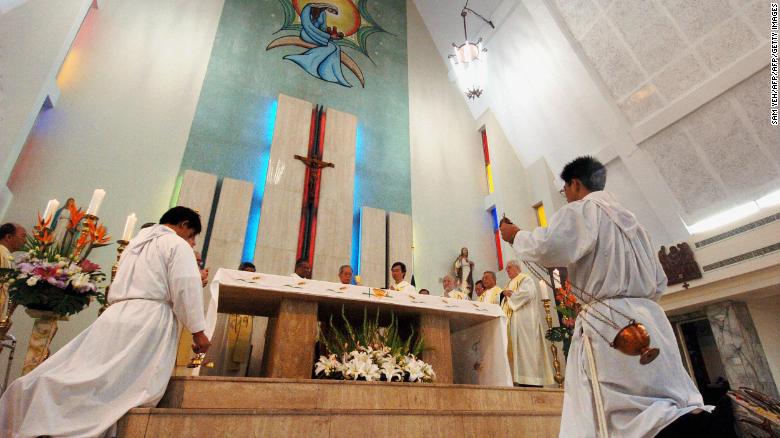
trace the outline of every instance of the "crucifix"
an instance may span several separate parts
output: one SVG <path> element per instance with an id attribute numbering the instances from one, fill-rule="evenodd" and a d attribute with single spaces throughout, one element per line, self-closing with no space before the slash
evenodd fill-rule
<path id="1" fill-rule="evenodd" d="M 304 259 L 309 261 L 310 265 L 313 265 L 316 233 L 317 216 L 322 168 L 335 168 L 333 163 L 322 161 L 323 154 L 326 114 L 323 106 L 317 105 L 312 112 L 308 152 L 308 156 L 293 155 L 295 159 L 300 160 L 306 167 L 302 200 L 301 218 L 300 222 L 297 253 L 296 259 Z"/>

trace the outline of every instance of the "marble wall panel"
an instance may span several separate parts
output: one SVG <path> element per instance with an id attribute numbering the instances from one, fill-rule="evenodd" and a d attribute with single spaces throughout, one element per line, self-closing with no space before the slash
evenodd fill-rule
<path id="1" fill-rule="evenodd" d="M 307 155 L 313 105 L 309 102 L 279 94 L 278 107 L 270 155 L 269 168 L 266 179 L 264 194 L 255 250 L 255 264 L 259 272 L 283 275 L 287 275 L 293 272 L 297 249 L 305 169 L 304 164 L 293 157 L 297 154 L 303 156 Z"/>
<path id="2" fill-rule="evenodd" d="M 219 200 L 210 237 L 205 261 L 210 270 L 211 277 L 220 268 L 237 269 L 241 259 L 248 217 L 254 186 L 251 182 L 228 178 L 224 178 L 220 192 Z"/>
<path id="3" fill-rule="evenodd" d="M 387 234 L 388 238 L 387 267 L 387 278 L 391 280 L 390 272 L 392 264 L 398 261 L 402 262 L 406 265 L 407 271 L 405 278 L 410 283 L 414 274 L 412 220 L 412 216 L 394 212 L 389 212 L 387 218 Z"/>
<path id="4" fill-rule="evenodd" d="M 362 207 L 360 213 L 360 253 L 359 272 L 363 285 L 374 287 L 386 287 L 387 227 L 386 211 L 368 207 Z"/>
<path id="5" fill-rule="evenodd" d="M 706 311 L 721 358 L 731 387 L 736 388 L 746 386 L 777 397 L 778 392 L 761 343 L 746 303 L 728 301 L 707 306 Z"/>
<path id="6" fill-rule="evenodd" d="M 353 115 L 328 108 L 326 114 L 326 125 L 323 146 L 323 161 L 334 163 L 335 168 L 326 168 L 322 170 L 320 197 L 317 218 L 317 226 L 313 270 L 313 278 L 328 281 L 338 282 L 338 269 L 341 265 L 349 264 L 351 255 L 355 161 L 357 118 Z"/>
<path id="7" fill-rule="evenodd" d="M 185 170 L 182 181 L 177 202 L 177 206 L 185 206 L 198 211 L 201 217 L 202 227 L 202 232 L 196 236 L 196 241 L 195 250 L 202 251 L 206 234 L 208 228 L 211 211 L 218 179 L 216 175 L 190 170 Z"/>

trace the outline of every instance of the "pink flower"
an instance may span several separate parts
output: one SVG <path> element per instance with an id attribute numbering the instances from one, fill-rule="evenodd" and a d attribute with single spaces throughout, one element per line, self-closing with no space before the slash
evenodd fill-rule
<path id="1" fill-rule="evenodd" d="M 84 259 L 79 265 L 83 272 L 87 273 L 91 273 L 96 271 L 101 268 L 100 267 L 99 265 L 92 262 L 86 259 Z"/>

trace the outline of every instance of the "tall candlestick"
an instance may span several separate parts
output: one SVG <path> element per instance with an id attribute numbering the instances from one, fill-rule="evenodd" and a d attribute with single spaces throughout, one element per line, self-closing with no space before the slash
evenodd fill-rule
<path id="1" fill-rule="evenodd" d="M 560 288 L 561 288 L 560 273 L 559 269 L 554 269 L 553 272 L 553 285 L 556 290 Z"/>
<path id="2" fill-rule="evenodd" d="M 122 236 L 122 240 L 126 241 L 130 241 L 132 237 L 135 226 L 137 222 L 137 218 L 135 214 L 131 213 L 127 218 Z"/>
<path id="3" fill-rule="evenodd" d="M 60 204 L 57 199 L 52 199 L 48 201 L 45 211 L 42 216 L 45 222 L 49 221 L 53 216 L 58 208 Z M 50 224 L 53 225 L 55 224 Z"/>
<path id="4" fill-rule="evenodd" d="M 89 215 L 97 216 L 98 211 L 100 206 L 101 205 L 106 193 L 103 189 L 96 189 L 93 193 L 93 195 L 87 209 L 86 214 Z"/>

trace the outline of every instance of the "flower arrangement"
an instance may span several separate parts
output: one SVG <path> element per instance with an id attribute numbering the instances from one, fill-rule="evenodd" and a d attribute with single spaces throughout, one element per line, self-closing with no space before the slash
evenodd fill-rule
<path id="1" fill-rule="evenodd" d="M 27 240 L 23 249 L 25 253 L 18 261 L 15 269 L 0 270 L 0 283 L 8 286 L 9 296 L 14 305 L 21 305 L 31 310 L 47 311 L 62 316 L 75 314 L 87 307 L 93 298 L 101 303 L 105 302 L 104 286 L 100 286 L 107 276 L 100 270 L 100 266 L 88 260 L 91 249 L 108 245 L 110 238 L 105 227 L 99 224 L 97 218 L 87 215 L 71 201 L 65 208 L 69 214 L 68 218 L 61 217 L 55 225 L 56 233 L 51 226 L 52 218 L 38 216 L 37 222 Z M 65 221 L 58 227 L 60 221 Z M 9 314 L 14 310 L 9 308 Z"/>
<path id="2" fill-rule="evenodd" d="M 389 327 L 379 327 L 379 311 L 374 321 L 370 321 L 364 308 L 363 324 L 357 329 L 352 327 L 342 308 L 343 330 L 335 326 L 332 314 L 328 327 L 319 331 L 319 343 L 327 355 L 321 355 L 314 368 L 316 378 L 347 380 L 402 382 L 416 382 L 427 383 L 435 380 L 435 373 L 431 366 L 418 358 L 423 350 L 423 339 L 419 336 L 414 342 L 414 330 L 405 340 L 400 336 L 398 330 L 398 321 L 392 313 Z"/>
<path id="3" fill-rule="evenodd" d="M 556 308 L 561 317 L 562 325 L 548 329 L 545 338 L 553 342 L 562 342 L 564 355 L 568 356 L 569 349 L 577 315 L 581 306 L 577 301 L 576 297 L 572 291 L 572 287 L 570 282 L 566 280 L 562 287 L 558 288 L 555 295 L 556 303 Z"/>

